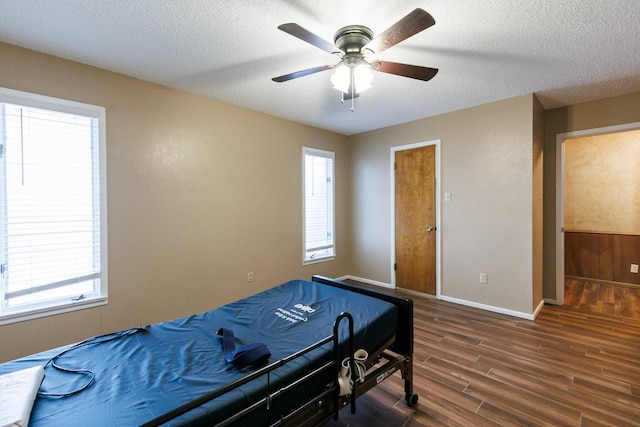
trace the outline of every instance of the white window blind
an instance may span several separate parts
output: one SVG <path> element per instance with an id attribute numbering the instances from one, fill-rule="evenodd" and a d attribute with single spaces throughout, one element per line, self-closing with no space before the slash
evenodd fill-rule
<path id="1" fill-rule="evenodd" d="M 49 309 L 85 303 L 105 296 L 106 284 L 102 282 L 103 254 L 101 218 L 100 131 L 99 109 L 68 113 L 67 103 L 61 101 L 60 105 L 50 101 L 45 108 L 31 106 L 27 96 L 22 103 L 0 102 L 0 185 L 2 192 L 0 199 L 0 241 L 1 295 L 0 318 L 35 312 L 46 313 Z"/>
<path id="2" fill-rule="evenodd" d="M 334 195 L 334 153 L 327 151 L 308 148 L 304 148 L 303 153 L 304 160 L 303 164 L 304 176 L 304 253 L 303 262 L 308 263 L 335 257 Z"/>

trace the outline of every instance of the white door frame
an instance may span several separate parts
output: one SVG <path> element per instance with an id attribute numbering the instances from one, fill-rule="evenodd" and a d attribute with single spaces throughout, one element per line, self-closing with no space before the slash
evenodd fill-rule
<path id="1" fill-rule="evenodd" d="M 564 182 L 563 182 L 565 163 L 564 152 L 564 141 L 568 139 L 615 133 L 640 129 L 640 122 L 631 123 L 562 133 L 556 135 L 556 230 L 555 234 L 556 248 L 556 299 L 546 301 L 558 305 L 564 305 L 564 300 L 565 270 L 564 249 Z"/>
<path id="2" fill-rule="evenodd" d="M 394 169 L 395 153 L 399 151 L 407 150 L 435 145 L 435 192 L 436 240 L 436 260 L 435 265 L 436 273 L 436 298 L 440 299 L 441 291 L 441 203 L 440 196 L 441 192 L 440 181 L 440 164 L 440 139 L 422 142 L 391 147 L 390 152 L 390 178 L 391 210 L 390 215 L 391 221 L 391 258 L 390 262 L 391 272 L 391 282 L 392 288 L 396 289 L 396 274 L 394 266 L 395 260 L 395 177 Z"/>

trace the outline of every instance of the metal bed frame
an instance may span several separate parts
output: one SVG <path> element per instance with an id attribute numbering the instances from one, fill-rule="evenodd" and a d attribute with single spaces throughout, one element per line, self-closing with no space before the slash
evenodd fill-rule
<path id="1" fill-rule="evenodd" d="M 264 426 L 275 427 L 308 426 L 318 426 L 331 419 L 338 419 L 340 409 L 350 404 L 351 413 L 355 413 L 357 398 L 399 370 L 404 381 L 405 400 L 409 407 L 418 403 L 418 396 L 413 389 L 413 300 L 319 276 L 313 276 L 312 281 L 366 295 L 392 303 L 397 307 L 398 319 L 395 333 L 386 343 L 367 358 L 366 373 L 362 381 L 354 381 L 349 395 L 340 397 L 340 388 L 338 384 L 338 376 L 341 365 L 339 354 L 339 340 L 338 331 L 342 320 L 347 319 L 349 332 L 347 342 L 351 373 L 355 372 L 353 325 L 353 319 L 350 313 L 342 313 L 335 320 L 332 334 L 312 345 L 287 357 L 274 362 L 205 395 L 145 423 L 143 427 L 159 426 L 208 402 L 261 377 L 267 377 L 267 391 L 265 396 L 216 425 L 225 426 L 241 423 L 244 417 L 258 410 L 266 411 L 270 417 L 264 419 Z M 272 372 L 290 362 L 312 351 L 332 343 L 332 360 L 280 388 L 272 390 L 269 379 Z M 273 404 L 279 399 L 286 398 L 286 393 L 308 380 L 328 372 L 333 380 L 305 403 L 289 410 L 286 414 L 274 414 L 272 410 Z"/>

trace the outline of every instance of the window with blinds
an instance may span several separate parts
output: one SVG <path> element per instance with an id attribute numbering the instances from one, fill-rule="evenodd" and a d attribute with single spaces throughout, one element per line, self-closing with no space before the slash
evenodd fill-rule
<path id="1" fill-rule="evenodd" d="M 303 148 L 303 155 L 304 193 L 303 197 L 304 207 L 304 216 L 303 220 L 304 226 L 304 246 L 303 263 L 311 263 L 335 258 L 334 191 L 334 153 L 326 151 L 308 148 Z"/>
<path id="2" fill-rule="evenodd" d="M 100 167 L 104 156 L 104 112 L 103 108 L 3 89 L 0 93 L 0 249 L 1 296 L 0 321 L 4 322 L 60 312 L 75 308 L 85 308 L 87 304 L 99 304 L 106 302 L 106 245 L 104 207 L 101 201 L 104 190 Z"/>

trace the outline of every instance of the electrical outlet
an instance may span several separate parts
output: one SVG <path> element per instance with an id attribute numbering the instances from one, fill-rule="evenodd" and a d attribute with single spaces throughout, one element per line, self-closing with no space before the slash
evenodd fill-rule
<path id="1" fill-rule="evenodd" d="M 638 274 L 639 272 L 639 265 L 637 264 L 631 264 L 630 271 L 632 273 Z"/>
<path id="2" fill-rule="evenodd" d="M 252 272 L 247 272 L 247 282 L 253 282 L 254 278 L 254 273 Z"/>
<path id="3" fill-rule="evenodd" d="M 479 278 L 479 282 L 482 284 L 487 284 L 488 282 L 488 278 L 487 273 L 480 273 Z"/>

